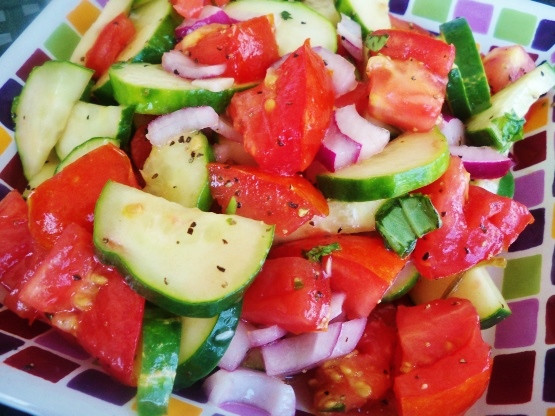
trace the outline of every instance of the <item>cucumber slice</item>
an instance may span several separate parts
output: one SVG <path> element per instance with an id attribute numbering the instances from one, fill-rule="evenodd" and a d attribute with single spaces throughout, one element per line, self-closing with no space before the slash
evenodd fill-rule
<path id="1" fill-rule="evenodd" d="M 306 39 L 310 39 L 311 47 L 322 46 L 335 53 L 337 46 L 337 35 L 335 27 L 331 22 L 319 13 L 299 2 L 292 2 L 277 0 L 239 0 L 228 3 L 224 9 L 229 16 L 238 20 L 244 20 L 263 15 L 273 14 L 276 38 L 279 54 L 283 55 L 292 52 L 302 45 Z"/>
<path id="2" fill-rule="evenodd" d="M 93 237 L 95 245 L 107 261 L 119 267 L 128 278 L 130 285 L 148 300 L 178 315 L 201 317 L 213 316 L 230 307 L 237 301 L 262 266 L 273 240 L 273 227 L 262 222 L 242 217 L 204 212 L 196 208 L 188 208 L 134 188 L 113 182 L 107 182 L 96 204 Z"/>
<path id="3" fill-rule="evenodd" d="M 391 28 L 391 24 L 389 14 L 389 4 L 388 0 L 335 0 L 336 7 L 339 12 L 344 14 L 360 24 L 362 31 L 363 38 L 369 33 L 374 30 Z"/>
<path id="4" fill-rule="evenodd" d="M 41 183 L 50 178 L 56 173 L 56 168 L 59 163 L 59 159 L 53 150 L 44 164 L 38 173 L 29 180 L 27 185 L 23 192 L 22 196 L 26 199 L 34 189 L 40 185 Z"/>
<path id="5" fill-rule="evenodd" d="M 85 91 L 94 71 L 66 61 L 49 61 L 33 69 L 13 110 L 15 114 L 15 140 L 21 160 L 25 177 L 29 179 L 36 175 L 41 169 L 62 133 L 70 116 L 73 107 Z"/>
<path id="6" fill-rule="evenodd" d="M 154 146 L 145 162 L 141 173 L 147 185 L 142 190 L 180 204 L 186 207 L 197 207 L 204 211 L 208 211 L 212 204 L 207 163 L 214 160 L 211 147 L 205 135 L 199 132 L 195 132 L 186 136 L 177 137 L 164 146 Z"/>
<path id="7" fill-rule="evenodd" d="M 420 277 L 412 289 L 410 290 L 409 295 L 410 299 L 416 304 L 421 304 L 428 303 L 436 299 L 445 298 L 456 284 L 460 278 L 459 274 L 439 279 L 429 279 L 424 277 Z"/>
<path id="8" fill-rule="evenodd" d="M 97 148 L 107 144 L 111 144 L 117 147 L 120 147 L 120 143 L 118 140 L 108 137 L 95 137 L 88 140 L 74 148 L 55 168 L 55 173 L 57 173 L 64 169 L 64 168 L 78 159 L 82 156 Z"/>
<path id="9" fill-rule="evenodd" d="M 173 389 L 178 360 L 181 332 L 181 318 L 155 307 L 148 307 L 143 318 L 142 341 L 142 351 L 141 368 L 137 385 L 137 410 L 139 416 L 161 416 L 167 414 L 170 397 Z"/>
<path id="10" fill-rule="evenodd" d="M 454 45 L 456 49 L 455 64 L 449 75 L 446 94 L 446 99 L 454 116 L 465 121 L 472 115 L 484 110 L 490 106 L 490 89 L 478 48 L 471 29 L 465 18 L 457 18 L 440 25 L 440 33 L 446 42 Z"/>
<path id="11" fill-rule="evenodd" d="M 184 107 L 190 107 L 208 105 L 214 108 L 219 113 L 223 112 L 229 103 L 234 93 L 250 87 L 255 84 L 246 84 L 236 85 L 222 91 L 212 91 L 205 88 L 197 87 L 190 81 L 169 73 L 163 69 L 159 64 L 121 63 L 112 66 L 109 72 L 111 82 L 115 98 L 120 105 L 134 106 L 137 113 L 158 115 L 175 111 Z"/>
<path id="12" fill-rule="evenodd" d="M 413 263 L 409 261 L 406 264 L 396 277 L 391 286 L 387 290 L 382 297 L 382 301 L 386 302 L 390 302 L 400 298 L 406 294 L 414 287 L 416 283 L 419 279 L 420 275 Z"/>
<path id="13" fill-rule="evenodd" d="M 333 0 L 302 0 L 303 4 L 309 7 L 323 16 L 328 20 L 329 20 L 335 27 L 340 20 L 340 15 L 336 8 Z"/>
<path id="14" fill-rule="evenodd" d="M 491 278 L 490 274 L 485 266 L 476 266 L 465 272 L 454 288 L 450 292 L 447 297 L 456 297 L 470 300 L 475 307 L 480 318 L 480 324 L 482 329 L 486 329 L 495 325 L 510 315 L 511 311 L 506 301 L 497 287 Z"/>
<path id="15" fill-rule="evenodd" d="M 182 328 L 181 343 L 179 355 L 179 362 L 175 384 L 177 388 L 187 387 L 209 374 L 217 365 L 226 351 L 235 333 L 241 313 L 241 304 L 237 303 L 215 317 L 205 318 L 182 317 Z"/>
<path id="16" fill-rule="evenodd" d="M 83 65 L 85 61 L 85 56 L 94 44 L 100 33 L 108 23 L 121 13 L 128 15 L 134 0 L 109 0 L 97 18 L 85 33 L 74 50 L 70 59 L 72 62 Z"/>
<path id="17" fill-rule="evenodd" d="M 317 185 L 326 197 L 346 201 L 364 201 L 389 198 L 401 195 L 428 184 L 440 177 L 447 168 L 449 161 L 449 151 L 447 141 L 438 129 L 435 128 L 428 132 L 422 133 L 405 133 L 392 141 L 379 153 L 358 163 L 338 170 L 334 172 L 324 173 L 317 176 Z"/>
<path id="18" fill-rule="evenodd" d="M 110 137 L 121 143 L 122 147 L 126 145 L 130 137 L 134 111 L 133 107 L 115 106 L 104 106 L 96 104 L 83 102 L 77 102 L 72 109 L 67 122 L 66 128 L 56 144 L 55 148 L 58 156 L 62 161 L 65 158 L 77 147 L 93 137 Z"/>
<path id="19" fill-rule="evenodd" d="M 531 71 L 507 86 L 493 96 L 491 100 L 491 107 L 474 116 L 468 120 L 466 126 L 467 140 L 474 145 L 481 146 L 492 146 L 503 152 L 508 151 L 515 141 L 522 139 L 522 127 L 524 123 L 524 118 L 533 103 L 537 101 L 539 97 L 555 86 L 555 69 L 549 62 L 544 62 Z"/>

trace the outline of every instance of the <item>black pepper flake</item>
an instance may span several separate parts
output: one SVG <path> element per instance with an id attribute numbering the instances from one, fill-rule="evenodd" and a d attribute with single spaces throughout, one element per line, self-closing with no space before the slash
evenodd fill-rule
<path id="1" fill-rule="evenodd" d="M 48 320 L 52 320 L 52 319 L 54 315 L 53 313 L 48 313 L 48 312 L 44 314 L 45 316 Z"/>
<path id="2" fill-rule="evenodd" d="M 222 239 L 223 244 L 226 245 L 228 244 L 228 241 L 226 239 Z"/>
<path id="3" fill-rule="evenodd" d="M 187 231 L 188 234 L 191 235 L 193 234 L 194 230 L 194 228 L 193 227 L 189 227 Z"/>
<path id="4" fill-rule="evenodd" d="M 423 256 L 422 255 L 422 260 L 426 261 L 427 260 L 429 259 L 430 255 L 430 253 L 429 252 L 425 252 Z"/>
<path id="5" fill-rule="evenodd" d="M 297 209 L 299 205 L 298 204 L 291 201 L 289 203 L 288 201 L 288 206 L 293 209 Z"/>
<path id="6" fill-rule="evenodd" d="M 178 140 L 179 143 L 184 143 L 185 141 L 185 140 L 184 136 L 180 136 Z"/>
<path id="7" fill-rule="evenodd" d="M 342 231 L 342 227 L 340 227 L 337 229 L 337 233 L 341 233 Z"/>
<path id="8" fill-rule="evenodd" d="M 169 146 L 171 146 L 175 145 L 175 141 L 173 139 L 169 144 Z"/>
<path id="9" fill-rule="evenodd" d="M 300 55 L 298 53 L 294 53 L 293 56 L 295 58 L 296 58 Z"/>
<path id="10" fill-rule="evenodd" d="M 468 247 L 464 247 L 464 250 L 466 254 L 470 254 L 470 249 Z"/>
<path id="11" fill-rule="evenodd" d="M 168 281 L 166 277 L 165 276 L 163 280 L 165 285 L 167 286 L 168 285 Z"/>
<path id="12" fill-rule="evenodd" d="M 82 277 L 78 274 L 74 274 L 72 277 L 74 281 L 78 281 L 82 280 Z"/>
<path id="13" fill-rule="evenodd" d="M 221 272 L 225 272 L 226 269 L 223 267 L 218 265 L 216 266 L 219 271 Z"/>
<path id="14" fill-rule="evenodd" d="M 285 146 L 284 145 L 283 141 L 280 139 L 279 139 L 276 141 L 278 146 L 281 147 Z"/>
<path id="15" fill-rule="evenodd" d="M 152 175 L 151 179 L 156 179 L 159 175 L 160 174 L 156 173 Z"/>
<path id="16" fill-rule="evenodd" d="M 317 300 L 321 299 L 323 297 L 323 293 L 320 291 L 316 291 L 315 295 L 314 293 L 314 298 Z"/>
<path id="17" fill-rule="evenodd" d="M 175 74 L 173 75 L 178 75 L 179 76 L 180 75 L 178 70 L 176 69 L 174 69 L 173 73 Z"/>
<path id="18" fill-rule="evenodd" d="M 236 204 L 236 208 L 238 209 L 242 207 L 242 203 L 241 202 L 237 202 Z"/>
<path id="19" fill-rule="evenodd" d="M 102 242 L 105 244 L 107 244 L 111 241 L 106 237 L 105 236 L 102 240 Z"/>
<path id="20" fill-rule="evenodd" d="M 484 224 L 480 224 L 480 229 L 481 229 L 483 233 L 487 233 L 487 229 L 485 225 Z"/>
<path id="21" fill-rule="evenodd" d="M 443 211 L 440 213 L 441 217 L 445 217 L 446 213 L 447 215 L 446 211 Z"/>
<path id="22" fill-rule="evenodd" d="M 310 220 L 312 221 L 309 221 L 309 225 L 311 226 L 315 226 L 315 225 L 314 221 Z"/>

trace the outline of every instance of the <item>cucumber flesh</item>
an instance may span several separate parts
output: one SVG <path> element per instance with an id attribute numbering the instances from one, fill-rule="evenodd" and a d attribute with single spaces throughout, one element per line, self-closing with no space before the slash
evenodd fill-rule
<path id="1" fill-rule="evenodd" d="M 89 82 L 93 75 L 93 71 L 81 66 L 66 61 L 49 61 L 33 69 L 24 87 L 15 107 L 15 140 L 21 160 L 25 177 L 29 179 L 36 175 L 41 169 L 61 135 L 71 114 L 72 109 L 87 88 Z"/>
<path id="2" fill-rule="evenodd" d="M 58 157 L 62 160 L 68 156 L 75 148 L 93 137 L 110 137 L 121 143 L 123 148 L 126 145 L 130 137 L 134 111 L 132 107 L 116 106 L 104 106 L 96 104 L 84 102 L 77 102 L 72 109 L 65 129 L 55 146 Z"/>
<path id="3" fill-rule="evenodd" d="M 43 182 L 52 177 L 56 172 L 57 167 L 60 162 L 59 159 L 53 150 L 39 172 L 30 179 L 22 195 L 25 199 L 29 196 L 31 192 Z"/>
<path id="4" fill-rule="evenodd" d="M 391 286 L 387 290 L 382 297 L 382 301 L 389 302 L 400 298 L 409 292 L 413 288 L 420 277 L 420 275 L 413 263 L 409 261 L 403 268 L 395 278 Z"/>
<path id="5" fill-rule="evenodd" d="M 447 141 L 436 127 L 429 132 L 419 133 L 406 133 L 396 138 L 387 145 L 382 152 L 360 162 L 335 171 L 321 174 L 317 176 L 317 185 L 326 197 L 346 201 L 364 201 L 389 198 L 401 195 L 428 184 L 440 177 L 447 168 L 449 161 L 449 151 Z"/>
<path id="6" fill-rule="evenodd" d="M 247 218 L 201 211 L 196 208 L 188 208 L 129 186 L 109 181 L 103 189 L 96 205 L 93 238 L 96 247 L 106 261 L 118 266 L 128 278 L 129 284 L 149 301 L 174 313 L 185 316 L 206 317 L 213 316 L 230 307 L 239 299 L 263 264 L 273 240 L 273 226 Z"/>
<path id="7" fill-rule="evenodd" d="M 336 7 L 339 12 L 344 14 L 360 24 L 363 36 L 364 37 L 373 30 L 383 29 L 387 29 L 391 27 L 391 24 L 389 14 L 389 5 L 387 0 L 336 0 Z"/>
<path id="8" fill-rule="evenodd" d="M 104 145 L 111 144 L 117 147 L 120 147 L 120 143 L 118 140 L 108 137 L 95 137 L 86 141 L 80 145 L 76 147 L 60 162 L 59 162 L 55 168 L 55 173 L 57 173 L 64 169 L 64 168 L 78 159 L 82 156 L 90 152 L 95 149 L 100 147 Z"/>
<path id="9" fill-rule="evenodd" d="M 279 54 L 284 55 L 294 51 L 300 47 L 306 39 L 310 39 L 311 47 L 321 46 L 331 51 L 335 52 L 337 48 L 337 37 L 335 26 L 327 19 L 319 13 L 299 2 L 291 2 L 276 0 L 237 0 L 227 4 L 224 9 L 229 16 L 238 20 L 245 20 L 259 16 L 272 14 L 274 19 L 275 31 Z"/>
<path id="10" fill-rule="evenodd" d="M 142 190 L 180 204 L 186 207 L 197 207 L 204 211 L 209 211 L 212 202 L 207 165 L 213 158 L 211 147 L 205 135 L 199 132 L 192 133 L 170 140 L 168 144 L 161 146 L 154 146 L 145 162 L 141 173 L 147 185 Z"/>

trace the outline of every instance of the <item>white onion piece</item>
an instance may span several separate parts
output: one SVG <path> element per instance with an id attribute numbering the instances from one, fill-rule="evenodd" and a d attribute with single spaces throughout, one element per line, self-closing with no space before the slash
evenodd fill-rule
<path id="1" fill-rule="evenodd" d="M 459 146 L 450 146 L 450 150 L 451 154 L 460 157 L 465 168 L 473 179 L 493 179 L 502 177 L 508 172 L 513 165 L 513 161 L 508 157 L 487 146 L 480 146 L 482 147 L 461 145 Z"/>
<path id="2" fill-rule="evenodd" d="M 334 117 L 339 131 L 344 134 L 361 145 L 358 161 L 366 159 L 382 151 L 390 139 L 390 132 L 387 130 L 372 123 L 359 115 L 354 104 L 336 109 Z"/>
<path id="3" fill-rule="evenodd" d="M 325 134 L 318 152 L 316 158 L 326 169 L 333 172 L 341 168 L 355 163 L 359 158 L 362 145 L 341 132 L 333 119 Z"/>
<path id="4" fill-rule="evenodd" d="M 218 142 L 213 144 L 213 150 L 215 161 L 221 163 L 247 165 L 252 166 L 256 166 L 256 162 L 252 156 L 245 150 L 243 144 L 233 140 L 228 139 L 224 137 L 219 137 Z"/>
<path id="5" fill-rule="evenodd" d="M 230 140 L 241 143 L 243 142 L 243 138 L 241 134 L 233 128 L 233 126 L 227 121 L 220 117 L 217 125 L 213 127 L 213 130 L 222 136 Z"/>
<path id="6" fill-rule="evenodd" d="M 256 347 L 265 345 L 282 338 L 288 331 L 276 325 L 266 327 L 262 328 L 255 328 L 248 331 L 248 338 L 250 343 L 250 347 Z"/>
<path id="7" fill-rule="evenodd" d="M 175 35 L 177 39 L 181 39 L 195 30 L 205 25 L 214 23 L 227 24 L 231 24 L 237 22 L 237 20 L 232 18 L 222 9 L 211 5 L 206 5 L 202 10 L 198 19 L 187 19 L 175 29 Z"/>
<path id="8" fill-rule="evenodd" d="M 336 344 L 329 358 L 330 359 L 346 355 L 353 351 L 361 338 L 365 329 L 367 318 L 359 318 L 351 320 L 342 323 L 340 333 Z"/>
<path id="9" fill-rule="evenodd" d="M 332 323 L 337 317 L 337 320 L 344 318 L 343 307 L 344 302 L 346 298 L 346 294 L 343 292 L 333 292 L 331 296 L 330 305 L 330 315 L 329 319 Z"/>
<path id="10" fill-rule="evenodd" d="M 313 49 L 323 60 L 326 65 L 326 68 L 331 72 L 331 76 L 335 97 L 338 97 L 355 89 L 357 85 L 357 82 L 355 73 L 356 69 L 354 65 L 346 59 L 338 54 L 334 53 L 323 47 L 318 46 L 313 48 Z"/>
<path id="11" fill-rule="evenodd" d="M 164 53 L 162 56 L 162 66 L 166 71 L 187 79 L 199 79 L 216 77 L 222 74 L 226 68 L 226 64 L 208 65 L 197 64 L 195 61 L 177 50 L 172 50 Z"/>
<path id="12" fill-rule="evenodd" d="M 282 376 L 294 374 L 313 367 L 329 357 L 333 351 L 341 330 L 342 323 L 338 322 L 329 325 L 327 331 L 304 333 L 294 336 L 285 338 L 270 344 L 261 347 L 261 351 L 263 358 L 267 375 L 275 376 Z"/>
<path id="13" fill-rule="evenodd" d="M 217 406 L 221 406 L 227 403 L 241 403 L 251 405 L 266 411 L 272 416 L 294 416 L 295 412 L 295 394 L 291 386 L 276 378 L 268 376 L 262 372 L 242 368 L 231 372 L 220 369 L 211 375 L 204 381 L 203 386 L 209 402 Z"/>
<path id="14" fill-rule="evenodd" d="M 362 30 L 359 24 L 345 14 L 341 14 L 341 19 L 337 26 L 337 33 L 340 37 L 341 43 L 354 58 L 361 61 L 363 57 L 363 53 Z"/>
<path id="15" fill-rule="evenodd" d="M 206 128 L 214 128 L 219 126 L 219 116 L 212 107 L 206 106 L 188 107 L 157 117 L 148 124 L 148 132 L 146 135 L 147 139 L 155 146 L 162 146 L 178 135 Z"/>
<path id="16" fill-rule="evenodd" d="M 242 321 L 239 322 L 234 335 L 226 351 L 220 360 L 218 364 L 219 367 L 225 370 L 232 371 L 238 368 L 241 363 L 244 359 L 250 347 L 250 342 L 248 336 L 248 332 L 255 327 Z"/>
<path id="17" fill-rule="evenodd" d="M 448 116 L 444 116 L 442 121 L 439 126 L 441 132 L 446 138 L 449 145 L 454 145 L 458 146 L 464 143 L 465 132 L 465 128 L 464 124 L 460 119 L 453 117 Z"/>
<path id="18" fill-rule="evenodd" d="M 203 78 L 193 79 L 190 81 L 192 85 L 199 88 L 208 90 L 214 92 L 219 92 L 223 91 L 232 87 L 235 81 L 233 77 L 215 77 L 213 78 Z"/>

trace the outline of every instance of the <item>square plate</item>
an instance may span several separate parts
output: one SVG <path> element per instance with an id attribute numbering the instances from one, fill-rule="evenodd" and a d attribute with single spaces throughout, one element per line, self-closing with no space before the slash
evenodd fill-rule
<path id="1" fill-rule="evenodd" d="M 555 415 L 555 271 L 553 267 L 555 231 L 554 216 L 555 116 L 553 90 L 535 104 L 529 114 L 525 130 L 525 139 L 514 146 L 515 199 L 529 207 L 536 221 L 518 238 L 507 255 L 507 268 L 494 277 L 514 313 L 499 325 L 483 332 L 484 337 L 493 347 L 494 360 L 492 378 L 488 390 L 467 415 Z M 119 384 L 105 375 L 88 354 L 39 322 L 31 326 L 16 317 L 4 307 L 0 307 L 0 402 L 33 414 L 62 416 L 110 414 L 115 416 L 134 415 L 134 390 Z M 26 186 L 13 137 L 13 123 L 10 116 L 12 99 L 19 94 L 31 68 L 51 59 L 63 60 L 68 58 L 80 38 L 105 4 L 106 0 L 52 0 L 44 10 L 0 58 L 0 199 L 13 187 L 21 190 Z M 555 8 L 546 4 L 525 0 L 390 0 L 390 11 L 437 33 L 440 23 L 459 16 L 466 17 L 482 50 L 515 43 L 522 44 L 538 63 L 546 60 L 555 62 Z M 172 396 L 170 415 L 191 416 L 229 414 L 208 405 L 198 385 Z M 0 8 L 0 24 L 7 16 Z"/>

